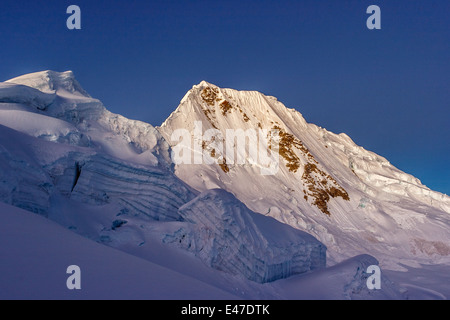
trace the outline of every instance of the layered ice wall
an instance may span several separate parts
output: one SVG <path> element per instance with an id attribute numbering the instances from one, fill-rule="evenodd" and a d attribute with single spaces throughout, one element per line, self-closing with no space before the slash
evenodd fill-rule
<path id="1" fill-rule="evenodd" d="M 187 223 L 173 235 L 167 235 L 165 241 L 175 243 L 193 252 L 208 265 L 216 269 L 235 274 L 240 274 L 253 281 L 263 283 L 272 281 L 324 267 L 326 263 L 326 247 L 312 236 L 308 234 L 281 223 L 274 219 L 251 211 L 230 193 L 220 189 L 213 189 L 204 192 L 194 199 L 180 208 L 179 213 Z"/>
<path id="2" fill-rule="evenodd" d="M 134 165 L 109 156 L 103 155 L 86 156 L 79 153 L 72 153 L 69 157 L 59 159 L 45 166 L 45 170 L 51 174 L 56 187 L 60 193 L 69 197 L 74 200 L 92 205 L 104 205 L 110 203 L 114 203 L 125 209 L 128 215 L 146 217 L 152 220 L 165 221 L 182 220 L 177 211 L 182 205 L 195 197 L 196 193 L 172 174 L 163 168 L 156 166 L 150 166 Z"/>

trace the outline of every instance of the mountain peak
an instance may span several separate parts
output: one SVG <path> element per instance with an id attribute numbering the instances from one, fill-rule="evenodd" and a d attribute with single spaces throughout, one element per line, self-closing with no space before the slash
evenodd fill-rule
<path id="1" fill-rule="evenodd" d="M 37 89 L 43 92 L 49 93 L 53 93 L 59 90 L 64 90 L 73 94 L 81 95 L 85 97 L 90 97 L 88 93 L 84 90 L 75 78 L 73 71 L 58 72 L 50 70 L 43 71 L 27 74 L 8 80 L 5 82 L 25 85 Z"/>
<path id="2" fill-rule="evenodd" d="M 217 87 L 217 86 L 204 80 L 202 80 L 198 85 L 194 85 L 194 88 L 198 88 L 211 87 Z"/>
<path id="3" fill-rule="evenodd" d="M 199 84 L 195 85 L 185 94 L 178 107 L 160 127 L 164 127 L 173 121 L 183 121 L 184 125 L 193 123 L 194 119 L 204 122 L 205 129 L 211 128 L 227 130 L 227 128 L 238 127 L 242 129 L 272 129 L 274 126 L 283 124 L 283 118 L 289 118 L 293 121 L 287 124 L 300 128 L 305 128 L 307 124 L 301 113 L 293 109 L 289 109 L 274 97 L 265 95 L 257 91 L 243 91 L 227 88 L 222 88 L 203 80 Z"/>

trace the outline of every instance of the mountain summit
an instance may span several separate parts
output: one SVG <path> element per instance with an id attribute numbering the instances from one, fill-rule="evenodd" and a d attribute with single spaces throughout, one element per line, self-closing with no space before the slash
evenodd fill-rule
<path id="1" fill-rule="evenodd" d="M 5 82 L 19 84 L 34 88 L 47 93 L 53 93 L 59 90 L 64 90 L 73 94 L 77 94 L 86 97 L 90 97 L 88 93 L 84 90 L 75 78 L 73 71 L 59 72 L 48 70 L 45 71 L 28 74 L 11 79 Z"/>

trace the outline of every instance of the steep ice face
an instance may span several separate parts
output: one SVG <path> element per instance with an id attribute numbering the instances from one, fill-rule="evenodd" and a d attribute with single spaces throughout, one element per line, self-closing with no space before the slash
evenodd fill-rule
<path id="1" fill-rule="evenodd" d="M 185 95 L 177 109 L 158 129 L 174 149 L 181 142 L 174 133 L 178 128 L 191 133 L 193 159 L 196 151 L 194 141 L 199 138 L 203 155 L 214 156 L 216 163 L 210 164 L 204 161 L 200 164 L 176 163 L 175 168 L 176 175 L 200 192 L 213 188 L 221 188 L 232 193 L 249 208 L 253 211 L 269 215 L 294 227 L 311 233 L 327 246 L 330 262 L 336 262 L 363 253 L 368 253 L 378 258 L 384 266 L 396 267 L 398 262 L 414 264 L 419 261 L 426 263 L 450 261 L 450 246 L 445 244 L 450 237 L 450 197 L 433 191 L 421 184 L 419 180 L 394 167 L 384 158 L 357 145 L 345 134 L 335 134 L 306 121 L 299 112 L 287 108 L 275 98 L 252 91 L 240 91 L 220 88 L 204 81 L 194 87 Z M 262 175 L 258 163 L 247 162 L 243 164 L 225 162 L 220 145 L 227 146 L 226 133 L 228 129 L 237 130 L 279 130 L 278 148 L 272 151 L 279 152 L 279 169 L 274 175 Z M 214 139 L 194 134 L 199 122 L 203 133 L 211 129 L 220 132 Z M 258 144 L 258 140 L 247 137 L 247 145 L 239 147 L 237 142 L 230 143 L 240 152 L 247 152 L 245 148 Z"/>
<path id="2" fill-rule="evenodd" d="M 310 235 L 281 223 L 272 218 L 261 215 L 251 211 L 231 194 L 221 189 L 213 189 L 203 193 L 179 209 L 179 214 L 185 220 L 184 226 L 173 234 L 166 236 L 164 241 L 176 244 L 194 253 L 208 265 L 212 267 L 229 273 L 242 275 L 251 280 L 261 283 L 268 282 L 324 267 L 326 263 L 326 247 Z"/>

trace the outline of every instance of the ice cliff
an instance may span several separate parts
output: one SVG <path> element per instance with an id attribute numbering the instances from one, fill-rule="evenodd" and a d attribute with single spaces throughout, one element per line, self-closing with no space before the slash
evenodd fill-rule
<path id="1" fill-rule="evenodd" d="M 326 247 L 310 235 L 306 233 L 281 223 L 274 219 L 251 211 L 231 194 L 221 189 L 213 189 L 204 192 L 194 199 L 181 207 L 179 211 L 180 215 L 187 223 L 175 233 L 166 237 L 164 241 L 175 243 L 193 252 L 198 256 L 208 265 L 216 269 L 235 274 L 240 274 L 251 280 L 262 283 L 276 280 L 316 269 L 326 267 Z"/>

